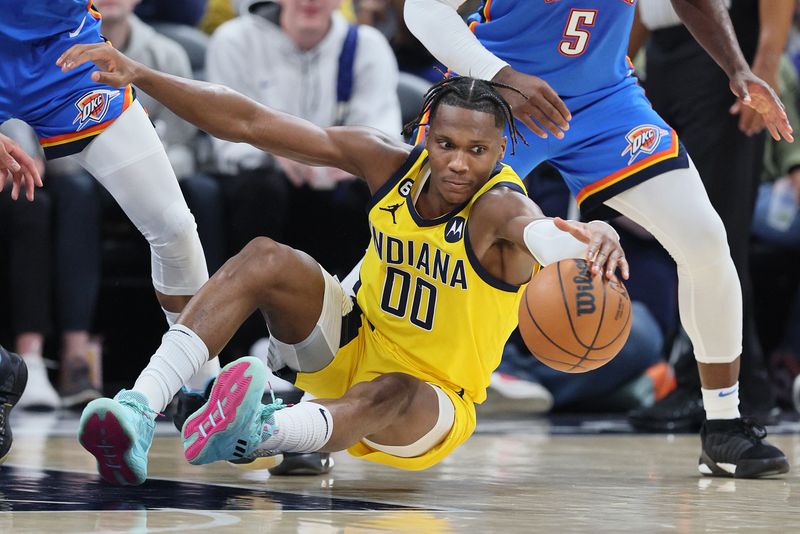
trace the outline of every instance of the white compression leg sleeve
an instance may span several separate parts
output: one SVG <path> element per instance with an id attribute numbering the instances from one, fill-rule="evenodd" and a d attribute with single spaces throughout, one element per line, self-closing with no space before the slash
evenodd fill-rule
<path id="1" fill-rule="evenodd" d="M 155 289 L 164 295 L 194 295 L 208 278 L 207 268 L 194 219 L 187 206 L 162 144 L 141 105 L 135 100 L 130 108 L 81 152 L 74 157 L 109 191 L 149 243 L 151 248 L 152 281 Z M 220 370 L 219 359 L 213 358 L 205 363 L 195 376 L 186 382 L 190 390 L 203 390 L 208 381 L 217 376 Z M 174 324 L 178 314 L 164 310 L 170 327 Z"/>
<path id="2" fill-rule="evenodd" d="M 604 203 L 645 228 L 656 237 L 677 262 L 679 282 L 679 310 L 682 323 L 694 346 L 696 360 L 703 363 L 731 363 L 742 353 L 742 292 L 736 269 L 730 255 L 726 234 L 722 221 L 712 206 L 696 168 L 691 163 L 690 168 L 669 171 L 621 193 Z"/>
<path id="3" fill-rule="evenodd" d="M 81 152 L 75 156 L 76 160 L 108 190 L 150 244 L 153 286 L 164 295 L 193 295 L 208 279 L 207 268 L 194 219 L 187 206 L 162 144 L 141 105 L 136 100 L 120 117 Z"/>

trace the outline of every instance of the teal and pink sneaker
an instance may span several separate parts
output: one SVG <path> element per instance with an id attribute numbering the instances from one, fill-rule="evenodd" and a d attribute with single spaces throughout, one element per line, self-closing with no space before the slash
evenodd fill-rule
<path id="1" fill-rule="evenodd" d="M 149 406 L 145 397 L 140 392 L 121 390 L 113 399 L 103 398 L 94 400 L 87 405 L 82 414 L 79 429 L 79 443 L 96 458 L 99 473 L 106 482 L 115 485 L 140 485 L 147 479 L 147 455 L 153 439 L 156 413 Z"/>
<path id="2" fill-rule="evenodd" d="M 258 358 L 244 357 L 225 366 L 216 380 L 206 403 L 186 420 L 182 430 L 185 457 L 191 464 L 207 464 L 215 461 L 241 458 L 250 455 L 262 441 L 264 426 L 261 415 L 262 411 L 261 399 L 264 392 L 267 375 L 264 365 Z"/>

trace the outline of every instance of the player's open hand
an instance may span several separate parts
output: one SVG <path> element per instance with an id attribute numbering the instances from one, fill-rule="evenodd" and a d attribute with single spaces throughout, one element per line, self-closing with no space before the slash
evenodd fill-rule
<path id="1" fill-rule="evenodd" d="M 731 107 L 731 113 L 736 114 L 740 113 L 744 107 L 751 108 L 759 114 L 770 134 L 777 141 L 784 139 L 789 142 L 793 142 L 792 129 L 786 114 L 784 106 L 775 92 L 768 84 L 748 70 L 738 73 L 730 79 L 730 87 L 732 91 L 738 98 L 737 102 Z M 739 123 L 746 133 L 757 131 L 759 124 L 744 116 L 744 123 Z"/>
<path id="2" fill-rule="evenodd" d="M 498 91 L 511 106 L 514 116 L 523 123 L 540 138 L 548 138 L 548 131 L 561 140 L 564 136 L 564 131 L 569 130 L 569 122 L 572 118 L 571 114 L 564 103 L 552 88 L 541 78 L 521 73 L 507 66 L 500 70 L 492 81 L 510 86 L 522 93 L 525 97 L 512 90 L 499 88 Z"/>
<path id="3" fill-rule="evenodd" d="M 35 188 L 43 185 L 41 176 L 33 159 L 24 152 L 16 142 L 0 133 L 0 191 L 3 190 L 7 181 L 12 183 L 11 198 L 17 201 L 20 190 L 24 189 L 26 198 L 33 202 Z"/>
<path id="4" fill-rule="evenodd" d="M 552 220 L 557 228 L 570 234 L 581 242 L 588 243 L 585 259 L 590 263 L 592 273 L 596 275 L 604 274 L 608 279 L 616 280 L 615 272 L 618 268 L 623 279 L 627 280 L 629 276 L 629 267 L 622 248 L 619 242 L 619 237 L 615 230 L 607 223 L 600 221 L 594 221 L 587 223 L 563 219 L 556 217 Z"/>
<path id="5" fill-rule="evenodd" d="M 139 64 L 124 55 L 106 43 L 73 45 L 60 56 L 56 63 L 65 73 L 88 62 L 93 62 L 99 70 L 91 73 L 91 77 L 95 82 L 109 85 L 115 87 L 123 87 L 132 82 Z"/>

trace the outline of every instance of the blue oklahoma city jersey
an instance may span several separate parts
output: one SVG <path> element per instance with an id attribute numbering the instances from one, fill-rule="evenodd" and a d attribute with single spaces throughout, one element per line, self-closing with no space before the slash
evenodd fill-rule
<path id="1" fill-rule="evenodd" d="M 0 40 L 31 41 L 56 36 L 63 33 L 68 34 L 76 31 L 80 27 L 100 18 L 99 14 L 91 6 L 91 0 L 0 0 Z"/>
<path id="2" fill-rule="evenodd" d="M 634 72 L 626 56 L 629 32 L 634 18 L 635 0 L 485 0 L 482 8 L 470 17 L 470 26 L 476 36 L 487 49 L 519 71 L 542 78 L 561 96 L 576 96 L 617 85 Z"/>
<path id="3" fill-rule="evenodd" d="M 518 71 L 542 78 L 558 93 L 572 114 L 572 119 L 563 139 L 541 139 L 520 124 L 528 143 L 516 146 L 515 154 L 506 154 L 504 161 L 522 177 L 546 160 L 558 170 L 584 213 L 596 218 L 610 215 L 603 204 L 608 199 L 648 179 L 671 170 L 689 167 L 688 158 L 674 131 L 653 109 L 633 74 L 633 69 L 626 55 L 629 35 L 635 12 L 636 0 L 484 0 L 482 7 L 470 19 L 470 28 L 485 47 Z"/>
<path id="4" fill-rule="evenodd" d="M 116 88 L 94 82 L 90 76 L 95 67 L 91 62 L 65 73 L 55 63 L 59 56 L 73 45 L 100 43 L 105 41 L 100 32 L 101 16 L 93 7 L 91 0 L 0 0 L 3 15 L 0 19 L 0 123 L 12 118 L 19 118 L 33 127 L 48 158 L 59 157 L 79 152 L 126 110 L 134 100 L 133 87 Z"/>

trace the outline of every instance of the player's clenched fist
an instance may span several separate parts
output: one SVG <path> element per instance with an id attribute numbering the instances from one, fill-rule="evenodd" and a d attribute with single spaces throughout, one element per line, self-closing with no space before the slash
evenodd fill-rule
<path id="1" fill-rule="evenodd" d="M 76 68 L 88 62 L 93 62 L 99 70 L 92 72 L 91 77 L 95 82 L 106 84 L 115 87 L 122 87 L 132 82 L 135 77 L 137 69 L 140 65 L 136 62 L 125 56 L 107 43 L 73 45 L 60 56 L 56 63 L 65 72 Z"/>

